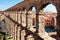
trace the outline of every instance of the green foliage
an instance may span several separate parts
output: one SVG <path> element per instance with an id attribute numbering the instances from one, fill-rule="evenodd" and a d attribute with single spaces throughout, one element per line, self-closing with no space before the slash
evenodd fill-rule
<path id="1" fill-rule="evenodd" d="M 0 37 L 3 37 L 4 40 L 10 40 L 8 35 L 6 35 L 7 31 L 5 30 L 3 30 L 1 34 L 0 32 Z M 4 34 L 3 35 L 3 33 L 4 33 Z"/>
<path id="2" fill-rule="evenodd" d="M 8 36 L 6 34 L 5 36 L 5 40 L 10 40 Z"/>
<path id="3" fill-rule="evenodd" d="M 5 36 L 0 33 L 0 37 L 4 37 Z"/>

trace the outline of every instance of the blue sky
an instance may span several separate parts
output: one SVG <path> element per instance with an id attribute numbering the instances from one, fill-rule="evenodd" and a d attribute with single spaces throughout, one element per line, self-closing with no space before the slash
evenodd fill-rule
<path id="1" fill-rule="evenodd" d="M 18 3 L 24 1 L 22 0 L 0 0 L 0 10 L 5 10 L 17 4 Z"/>
<path id="2" fill-rule="evenodd" d="M 55 6 L 56 5 L 50 4 L 46 6 L 43 10 L 46 12 L 52 12 L 57 13 L 57 10 Z"/>

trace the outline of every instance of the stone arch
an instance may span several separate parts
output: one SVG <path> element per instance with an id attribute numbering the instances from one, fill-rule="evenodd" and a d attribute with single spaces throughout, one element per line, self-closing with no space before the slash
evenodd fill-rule
<path id="1" fill-rule="evenodd" d="M 36 7 L 34 6 L 30 6 L 29 9 L 30 10 L 32 10 L 33 7 L 36 9 Z"/>
<path id="2" fill-rule="evenodd" d="M 47 5 L 51 3 L 42 3 L 39 7 L 39 9 L 37 8 L 39 10 L 41 10 L 47 6 Z M 40 4 L 40 3 L 39 2 L 39 4 Z"/>
<path id="3" fill-rule="evenodd" d="M 46 2 L 48 3 L 41 3 L 41 6 L 40 3 L 36 3 L 38 4 L 36 7 L 39 11 L 40 9 L 41 10 L 47 6 L 47 5 L 52 4 L 56 7 L 57 11 L 59 9 L 57 4 L 55 3 L 50 3 Z M 37 6 L 40 5 L 39 8 L 39 9 L 38 8 Z"/>
<path id="4" fill-rule="evenodd" d="M 43 14 L 46 14 L 44 13 L 43 8 L 45 8 L 47 5 L 49 5 L 50 3 L 42 4 L 39 10 L 41 10 L 41 11 L 39 11 L 40 13 L 39 14 L 42 14 L 38 16 L 40 17 L 40 19 L 39 21 L 40 23 L 39 23 L 40 25 L 39 26 L 41 29 L 38 30 L 41 30 L 39 34 L 42 35 L 43 33 L 46 33 L 44 34 L 45 35 L 45 34 L 48 35 L 43 29 L 45 28 L 42 25 L 44 25 L 44 23 L 43 22 L 44 21 L 44 15 Z M 42 23 L 40 22 L 40 20 L 42 20 L 43 19 Z M 42 33 L 41 32 L 42 31 Z M 53 4 L 54 5 L 54 4 Z M 41 23 L 41 24 L 40 23 Z M 42 27 L 41 27 L 42 26 Z M 42 36 L 41 36 L 42 37 Z"/>
<path id="5" fill-rule="evenodd" d="M 24 11 L 26 8 L 24 7 L 20 10 Z"/>
<path id="6" fill-rule="evenodd" d="M 49 5 L 50 8 L 52 6 L 53 7 L 57 14 L 57 7 L 53 4 L 51 3 L 47 5 L 43 8 L 48 8 Z M 50 6 L 50 5 L 51 5 L 51 6 Z"/>
<path id="7" fill-rule="evenodd" d="M 52 10 L 53 11 L 50 10 L 46 12 L 50 12 L 49 11 L 53 14 L 52 15 L 55 16 L 53 19 L 55 22 L 54 23 L 56 27 L 55 28 L 57 27 L 56 23 L 57 25 L 57 20 L 54 20 L 54 18 L 56 19 L 58 15 L 57 16 L 58 12 L 57 14 L 57 9 L 55 5 L 53 4 L 49 4 L 46 6 L 46 10 L 48 6 L 51 5 L 53 6 L 54 11 Z M 54 15 L 53 15 L 54 12 L 56 14 Z"/>
<path id="8" fill-rule="evenodd" d="M 33 23 L 34 23 L 33 19 L 35 18 L 35 22 L 36 20 L 36 10 L 35 6 L 31 6 L 29 7 L 28 16 L 27 14 L 28 20 L 27 18 L 28 22 L 28 29 L 32 31 L 33 32 L 37 31 L 33 28 L 36 28 L 32 26 L 34 26 Z M 32 9 L 35 9 L 35 12 L 32 12 Z M 30 21 L 29 22 L 29 20 L 30 20 Z"/>

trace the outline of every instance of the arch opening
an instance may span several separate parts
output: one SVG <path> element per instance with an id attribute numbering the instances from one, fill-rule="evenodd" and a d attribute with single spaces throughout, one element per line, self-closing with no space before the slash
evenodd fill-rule
<path id="1" fill-rule="evenodd" d="M 44 12 L 50 12 L 57 13 L 57 10 L 55 5 L 53 4 L 48 4 L 44 9 L 43 7 Z"/>
<path id="2" fill-rule="evenodd" d="M 3 21 L 0 21 L 0 31 L 4 31 L 8 32 L 7 26 L 6 25 L 5 20 L 1 20 Z"/>
<path id="3" fill-rule="evenodd" d="M 50 4 L 48 4 L 44 9 L 43 7 L 44 15 L 45 25 L 44 30 L 45 28 L 45 32 L 47 32 L 50 36 L 55 35 L 53 36 L 57 35 L 56 28 L 57 24 L 56 26 L 57 22 L 57 18 L 56 20 L 57 14 L 57 10 L 55 6 L 56 5 Z M 55 38 L 55 37 L 54 36 L 54 38 Z"/>
<path id="4" fill-rule="evenodd" d="M 33 32 L 37 31 L 36 30 L 36 8 L 33 6 L 32 5 L 29 9 L 28 14 L 28 26 L 29 30 L 31 30 Z M 29 20 L 30 20 L 30 21 L 29 22 Z"/>
<path id="5" fill-rule="evenodd" d="M 32 12 L 36 12 L 36 8 L 34 7 L 32 7 Z"/>
<path id="6" fill-rule="evenodd" d="M 32 5 L 29 9 L 29 11 L 36 12 L 36 8 L 33 6 Z"/>

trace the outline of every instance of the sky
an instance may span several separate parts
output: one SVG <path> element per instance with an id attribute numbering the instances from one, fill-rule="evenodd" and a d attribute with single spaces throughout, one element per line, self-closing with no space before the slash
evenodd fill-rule
<path id="1" fill-rule="evenodd" d="M 18 3 L 24 1 L 22 0 L 0 0 L 0 10 L 5 10 L 17 4 Z"/>
<path id="2" fill-rule="evenodd" d="M 0 10 L 5 10 L 21 2 L 25 0 L 0 0 Z M 57 12 L 57 11 L 56 7 L 52 4 L 50 4 L 46 6 L 43 10 L 46 12 Z M 33 10 L 35 10 L 36 11 L 34 7 Z"/>
<path id="3" fill-rule="evenodd" d="M 56 5 L 50 4 L 46 6 L 43 10 L 46 12 L 52 12 L 57 13 L 57 10 L 55 6 Z"/>

